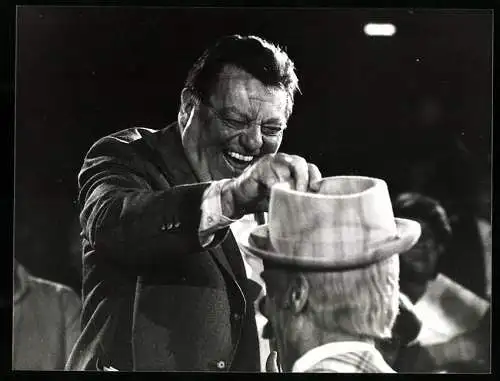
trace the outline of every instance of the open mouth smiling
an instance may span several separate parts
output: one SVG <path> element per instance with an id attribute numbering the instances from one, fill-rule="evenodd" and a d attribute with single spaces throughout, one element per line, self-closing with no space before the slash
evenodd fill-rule
<path id="1" fill-rule="evenodd" d="M 235 169 L 242 170 L 246 168 L 255 158 L 255 156 L 250 156 L 241 154 L 234 151 L 233 151 L 228 150 L 224 151 L 224 157 L 228 164 Z"/>

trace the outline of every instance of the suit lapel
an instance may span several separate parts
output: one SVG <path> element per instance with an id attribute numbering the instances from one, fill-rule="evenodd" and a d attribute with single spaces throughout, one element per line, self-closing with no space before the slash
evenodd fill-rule
<path id="1" fill-rule="evenodd" d="M 173 123 L 156 133 L 142 132 L 144 140 L 149 146 L 156 157 L 154 161 L 165 176 L 169 184 L 178 185 L 191 184 L 200 182 L 190 164 L 185 154 L 180 135 L 177 123 Z M 245 279 L 244 274 L 244 267 L 237 244 L 230 229 L 222 241 L 222 244 L 208 250 L 217 261 L 229 274 L 236 281 L 239 279 Z"/>
<path id="2" fill-rule="evenodd" d="M 223 252 L 222 254 L 226 257 L 236 279 L 241 280 L 241 281 L 246 280 L 246 272 L 238 245 L 232 232 L 230 228 L 226 237 L 220 246 Z"/>
<path id="3" fill-rule="evenodd" d="M 246 297 L 247 301 L 252 302 L 256 300 L 262 291 L 262 287 L 258 283 L 247 277 L 245 266 L 238 245 L 232 232 L 230 229 L 227 236 L 214 254 L 216 258 L 221 264 L 225 262 L 229 265 L 229 271 L 234 280 L 242 287 L 242 291 Z"/>
<path id="4" fill-rule="evenodd" d="M 165 176 L 170 184 L 177 185 L 191 184 L 201 182 L 197 178 L 186 157 L 178 128 L 177 123 L 173 123 L 161 130 L 153 133 L 146 130 L 141 131 L 144 140 L 150 148 L 152 153 L 155 157 L 154 162 Z"/>
<path id="5" fill-rule="evenodd" d="M 232 234 L 230 230 L 229 230 L 221 245 L 218 245 L 208 250 L 217 262 L 222 266 L 235 282 L 237 282 L 237 278 L 235 272 L 233 271 L 233 267 L 231 262 L 228 257 L 230 257 L 234 250 L 238 250 L 238 248 L 230 250 L 225 243 L 229 239 Z M 235 252 L 239 255 L 239 250 Z M 225 254 L 228 253 L 228 255 Z"/>

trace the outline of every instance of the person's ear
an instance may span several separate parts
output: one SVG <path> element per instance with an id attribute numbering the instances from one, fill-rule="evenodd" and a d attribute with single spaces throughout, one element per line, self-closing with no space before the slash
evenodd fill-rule
<path id="1" fill-rule="evenodd" d="M 189 124 L 194 112 L 195 107 L 196 103 L 196 99 L 193 93 L 188 88 L 184 88 L 181 93 L 181 102 L 179 111 L 178 120 L 179 126 L 183 129 Z"/>
<path id="2" fill-rule="evenodd" d="M 288 296 L 288 303 L 290 308 L 294 314 L 298 314 L 302 312 L 306 306 L 308 300 L 309 294 L 309 283 L 303 274 L 298 274 L 290 284 Z"/>

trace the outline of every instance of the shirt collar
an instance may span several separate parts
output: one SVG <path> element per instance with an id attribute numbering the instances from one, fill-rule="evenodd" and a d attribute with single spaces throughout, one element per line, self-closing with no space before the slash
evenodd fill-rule
<path id="1" fill-rule="evenodd" d="M 357 351 L 377 351 L 374 345 L 369 343 L 358 341 L 344 341 L 342 342 L 332 342 L 314 348 L 308 351 L 295 362 L 292 368 L 292 372 L 299 372 L 297 373 L 306 372 L 314 365 L 323 360 L 336 354 Z"/>

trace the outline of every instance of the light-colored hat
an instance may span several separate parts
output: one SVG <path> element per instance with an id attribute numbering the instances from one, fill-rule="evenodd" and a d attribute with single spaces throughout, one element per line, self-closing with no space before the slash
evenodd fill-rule
<path id="1" fill-rule="evenodd" d="M 276 184 L 271 190 L 268 224 L 258 226 L 251 231 L 243 246 L 256 256 L 275 263 L 314 270 L 343 271 L 358 269 L 369 266 L 397 254 L 406 252 L 416 243 L 421 233 L 420 225 L 416 221 L 394 217 L 393 211 L 386 182 L 381 179 L 357 176 L 335 176 L 321 179 L 318 193 L 294 191 L 286 184 Z"/>

